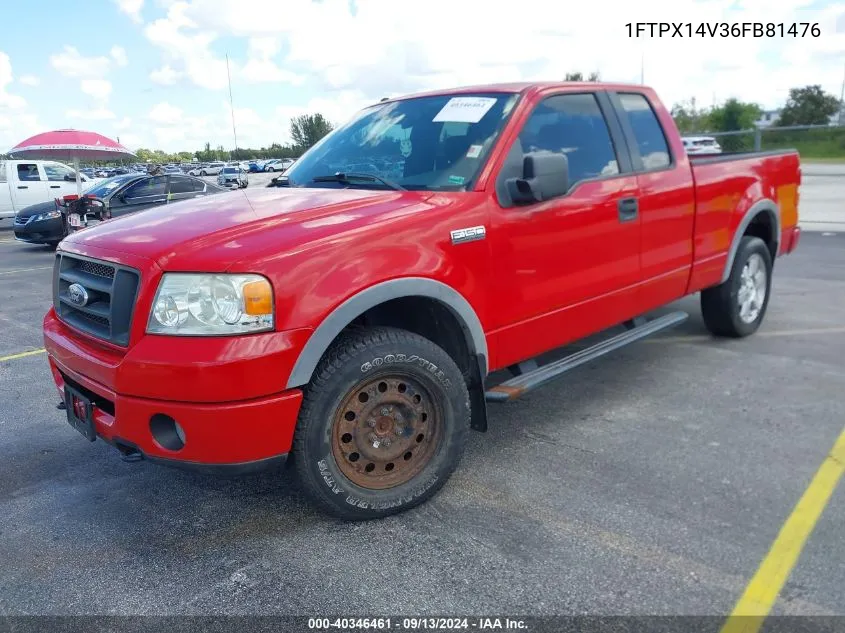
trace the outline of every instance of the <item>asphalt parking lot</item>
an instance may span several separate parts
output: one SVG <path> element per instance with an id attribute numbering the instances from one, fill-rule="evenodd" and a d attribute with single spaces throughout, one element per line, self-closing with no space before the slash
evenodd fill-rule
<path id="1" fill-rule="evenodd" d="M 439 495 L 421 508 L 378 522 L 349 524 L 323 517 L 304 502 L 285 471 L 237 479 L 206 477 L 143 463 L 125 464 L 105 442 L 88 443 L 65 422 L 41 347 L 40 320 L 50 303 L 52 250 L 13 242 L 7 221 L 0 224 L 0 360 L 0 420 L 0 614 L 457 614 L 729 614 L 845 425 L 845 230 L 805 233 L 797 253 L 778 261 L 768 317 L 758 335 L 739 341 L 714 340 L 705 333 L 695 296 L 671 306 L 689 311 L 693 317 L 678 330 L 615 353 L 509 405 L 491 405 L 490 431 L 473 435 L 461 467 Z M 773 614 L 845 614 L 845 486 L 838 486 L 774 606 Z M 825 228 L 837 228 L 838 215 Z"/>

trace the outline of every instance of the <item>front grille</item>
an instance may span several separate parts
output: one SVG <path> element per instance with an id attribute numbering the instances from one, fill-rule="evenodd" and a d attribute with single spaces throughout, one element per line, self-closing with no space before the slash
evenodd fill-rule
<path id="1" fill-rule="evenodd" d="M 88 273 L 109 279 L 113 279 L 115 274 L 115 268 L 109 264 L 104 264 L 89 260 L 81 260 L 78 269 L 84 272 Z"/>
<path id="2" fill-rule="evenodd" d="M 16 215 L 14 219 L 14 224 L 20 226 L 26 225 L 30 218 L 29 217 L 23 218 L 19 216 Z"/>
<path id="3" fill-rule="evenodd" d="M 137 270 L 116 264 L 65 253 L 57 253 L 54 269 L 54 307 L 59 318 L 70 326 L 101 339 L 123 346 L 128 345 L 129 333 L 140 277 Z M 73 285 L 82 286 L 83 292 L 72 293 L 68 290 Z"/>

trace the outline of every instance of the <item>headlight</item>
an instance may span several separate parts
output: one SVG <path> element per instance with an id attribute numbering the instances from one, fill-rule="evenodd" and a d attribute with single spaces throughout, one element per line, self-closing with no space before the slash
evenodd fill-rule
<path id="1" fill-rule="evenodd" d="M 272 288 L 268 280 L 260 275 L 250 274 L 234 275 L 226 274 L 165 273 L 159 285 L 153 304 L 147 327 L 147 333 L 193 336 L 221 336 L 252 333 L 272 330 L 274 326 L 274 314 Z"/>
<path id="2" fill-rule="evenodd" d="M 32 221 L 38 221 L 57 218 L 61 217 L 61 212 L 57 210 L 51 211 L 39 214 L 32 218 Z"/>

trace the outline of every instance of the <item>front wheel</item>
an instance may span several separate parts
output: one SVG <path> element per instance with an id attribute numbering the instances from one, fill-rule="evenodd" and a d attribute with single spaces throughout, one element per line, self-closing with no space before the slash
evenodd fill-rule
<path id="1" fill-rule="evenodd" d="M 209 174 L 204 170 L 200 172 L 200 176 L 205 177 Z"/>
<path id="2" fill-rule="evenodd" d="M 306 389 L 294 439 L 293 462 L 306 494 L 322 509 L 339 518 L 360 520 L 378 518 L 409 509 L 425 501 L 438 491 L 454 471 L 462 455 L 470 423 L 470 405 L 468 391 L 460 370 L 450 356 L 436 344 L 418 335 L 395 328 L 361 329 L 344 336 L 322 359 Z"/>
<path id="3" fill-rule="evenodd" d="M 764 241 L 756 237 L 744 236 L 741 240 L 735 257 L 729 278 L 722 284 L 702 291 L 701 296 L 702 315 L 707 328 L 713 335 L 739 338 L 747 336 L 755 332 L 763 321 L 768 305 L 771 287 L 772 269 L 772 256 Z"/>
<path id="4" fill-rule="evenodd" d="M 265 170 L 268 172 L 272 173 L 276 170 L 272 167 L 269 167 Z"/>

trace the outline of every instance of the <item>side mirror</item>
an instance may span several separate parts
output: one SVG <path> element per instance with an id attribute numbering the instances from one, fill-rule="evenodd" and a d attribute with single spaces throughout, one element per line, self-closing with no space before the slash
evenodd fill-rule
<path id="1" fill-rule="evenodd" d="M 569 189 L 568 166 L 568 159 L 564 154 L 546 151 L 536 151 L 525 155 L 523 161 L 523 178 L 509 178 L 505 183 L 511 199 L 515 204 L 527 204 L 544 201 L 567 193 Z"/>

